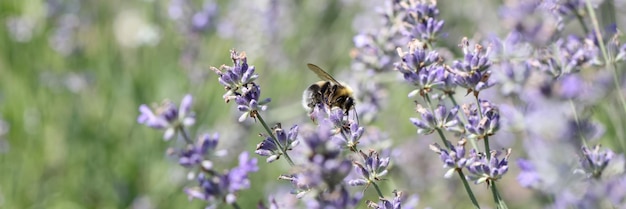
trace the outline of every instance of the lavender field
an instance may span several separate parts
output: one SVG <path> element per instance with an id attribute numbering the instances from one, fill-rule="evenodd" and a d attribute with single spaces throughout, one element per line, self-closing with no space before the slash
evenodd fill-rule
<path id="1" fill-rule="evenodd" d="M 499 208 L 609 209 L 626 208 L 626 35 L 626 0 L 465 0 L 293 0 L 133 0 L 88 1 L 74 0 L 4 0 L 0 2 L 0 208 L 21 209 L 127 208 L 132 209 L 183 208 L 283 209 L 300 208 L 329 209 L 358 208 L 390 209 L 425 208 Z"/>

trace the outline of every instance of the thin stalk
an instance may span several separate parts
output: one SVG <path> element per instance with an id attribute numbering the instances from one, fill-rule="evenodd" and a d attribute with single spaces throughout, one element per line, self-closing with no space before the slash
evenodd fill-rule
<path id="1" fill-rule="evenodd" d="M 371 181 L 371 182 L 375 189 L 377 193 L 380 198 L 384 198 L 384 196 L 381 191 L 378 185 L 373 181 Z"/>
<path id="2" fill-rule="evenodd" d="M 492 192 L 494 200 L 497 206 L 497 208 L 502 209 L 506 209 L 508 208 L 506 204 L 498 192 L 496 187 L 495 182 L 491 181 L 490 188 Z M 485 135 L 483 140 L 484 142 L 485 153 L 489 162 L 491 156 L 491 152 L 489 142 L 489 137 Z M 483 116 L 482 109 L 479 98 L 477 97 L 476 98 L 477 110 L 482 121 Z"/>
<path id="3" fill-rule="evenodd" d="M 261 115 L 260 114 L 256 114 L 256 118 L 258 118 L 260 122 L 266 131 L 277 145 L 283 156 L 284 154 L 285 158 L 291 166 L 293 166 L 295 165 L 290 157 L 287 153 L 286 151 L 274 135 L 271 130 L 263 119 Z"/>
<path id="4" fill-rule="evenodd" d="M 460 177 L 465 189 L 470 197 L 470 198 L 475 209 L 480 209 L 480 207 L 473 193 L 472 192 L 468 182 L 467 181 L 461 169 L 457 169 L 456 171 Z"/>
<path id="5" fill-rule="evenodd" d="M 179 130 L 181 134 L 186 143 L 191 145 L 192 144 L 193 144 L 192 140 L 191 140 L 186 132 L 185 128 L 181 125 L 179 125 L 178 127 L 177 125 L 178 132 Z"/>
<path id="6" fill-rule="evenodd" d="M 576 17 L 579 22 L 585 33 L 586 34 L 590 33 L 589 32 L 589 30 L 587 26 L 584 21 L 582 14 L 581 16 L 577 11 L 576 13 Z"/>
<path id="7" fill-rule="evenodd" d="M 448 98 L 450 98 L 450 99 L 453 104 L 453 105 L 458 106 L 458 104 L 456 100 L 453 95 L 454 94 L 448 93 Z"/>
<path id="8" fill-rule="evenodd" d="M 621 89 L 621 86 L 617 77 L 618 75 L 617 69 L 614 64 L 610 64 L 611 60 L 606 49 L 605 44 L 603 40 L 602 34 L 600 32 L 598 21 L 592 6 L 590 0 L 586 0 L 586 7 L 590 15 L 590 19 L 594 27 L 596 37 L 597 37 L 606 66 L 612 68 L 611 71 L 613 75 L 613 81 L 617 91 L 619 95 L 617 96 L 620 98 L 620 102 L 626 114 L 626 99 L 625 99 Z"/>
<path id="9" fill-rule="evenodd" d="M 580 120 L 578 116 L 574 102 L 570 99 L 569 102 L 573 112 L 574 118 L 576 123 L 577 129 L 578 134 L 580 134 L 581 140 L 583 145 L 586 146 L 587 146 L 587 141 L 585 135 L 581 133 Z"/>
<path id="10" fill-rule="evenodd" d="M 462 170 L 460 169 L 458 169 L 456 170 L 460 178 L 464 185 L 464 187 L 473 204 L 475 208 L 480 208 L 476 199 L 470 187 Z M 443 133 L 441 129 L 438 128 L 436 129 L 441 139 L 447 148 L 451 150 L 454 148 L 452 147 L 448 147 L 449 143 L 446 142 L 449 142 Z"/>
<path id="11" fill-rule="evenodd" d="M 497 208 L 502 209 L 508 209 L 508 207 L 505 202 L 504 202 L 497 189 L 495 182 L 491 182 L 490 186 L 492 191 L 493 196 L 494 194 L 494 199 L 496 198 L 501 201 L 496 202 L 497 206 Z"/>

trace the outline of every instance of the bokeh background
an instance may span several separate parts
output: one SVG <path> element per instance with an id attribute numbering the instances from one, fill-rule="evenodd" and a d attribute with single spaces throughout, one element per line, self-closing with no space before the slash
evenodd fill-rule
<path id="1" fill-rule="evenodd" d="M 186 171 L 165 151 L 177 141 L 162 141 L 162 133 L 137 124 L 138 106 L 170 99 L 178 103 L 186 93 L 193 94 L 197 122 L 191 133 L 220 132 L 221 147 L 234 154 L 246 149 L 252 153 L 263 129 L 252 122 L 238 123 L 236 109 L 222 100 L 223 89 L 208 66 L 230 65 L 229 49 L 247 52 L 249 64 L 256 66 L 263 97 L 273 98 L 265 117 L 270 123 L 283 122 L 283 127 L 310 122 L 300 103 L 302 91 L 318 78 L 306 69 L 306 63 L 316 63 L 341 80 L 351 68 L 350 52 L 354 47 L 353 37 L 359 32 L 380 30 L 379 10 L 385 2 L 373 0 L 306 0 L 288 1 L 266 0 L 135 0 L 131 1 L 31 0 L 1 0 L 0 6 L 0 127 L 0 208 L 129 208 L 138 209 L 161 208 L 203 208 L 206 204 L 197 200 L 189 201 L 181 189 L 192 183 L 186 180 Z M 392 170 L 389 180 L 379 184 L 388 196 L 395 189 L 420 196 L 420 207 L 447 208 L 465 208 L 469 201 L 457 179 L 445 180 L 437 155 L 428 151 L 428 144 L 434 142 L 433 138 L 418 136 L 407 117 L 415 117 L 413 101 L 405 96 L 412 88 L 399 80 L 388 84 L 384 105 L 372 127 L 385 131 L 393 148 L 405 148 L 414 152 L 400 152 L 403 157 Z M 447 35 L 438 44 L 457 57 L 461 52 L 457 46 L 462 37 L 480 40 L 490 35 L 505 36 L 509 28 L 497 15 L 503 1 L 471 1 L 439 1 L 439 7 Z M 275 179 L 278 175 L 289 171 L 288 165 L 281 160 L 269 165 L 259 158 L 260 171 L 251 176 L 252 189 L 240 193 L 240 205 L 244 208 L 253 208 L 259 200 L 267 201 L 270 196 L 285 200 L 292 198 L 288 193 L 290 185 Z M 549 200 L 536 196 L 516 183 L 517 169 L 513 165 L 510 172 L 502 181 L 501 191 L 511 208 L 534 208 Z M 492 200 L 485 185 L 471 185 L 482 203 L 491 204 Z M 217 161 L 226 167 L 236 164 L 236 154 Z M 371 188 L 366 194 L 366 199 L 377 200 Z M 510 141 L 501 146 L 519 146 L 522 142 Z M 514 151 L 514 157 L 525 155 L 523 151 Z M 473 99 L 458 95 L 461 101 Z"/>

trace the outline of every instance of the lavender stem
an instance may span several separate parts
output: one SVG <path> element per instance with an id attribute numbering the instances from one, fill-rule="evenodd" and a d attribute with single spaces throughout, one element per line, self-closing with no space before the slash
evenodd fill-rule
<path id="1" fill-rule="evenodd" d="M 261 115 L 257 113 L 256 116 L 256 118 L 258 118 L 260 122 L 266 131 L 277 145 L 282 154 L 286 157 L 285 158 L 291 166 L 293 166 L 295 165 L 290 157 L 287 153 L 286 151 L 274 135 L 271 130 L 263 119 Z"/>

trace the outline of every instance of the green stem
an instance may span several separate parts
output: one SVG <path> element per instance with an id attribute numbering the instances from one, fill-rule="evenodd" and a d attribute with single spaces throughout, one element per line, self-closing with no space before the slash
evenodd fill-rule
<path id="1" fill-rule="evenodd" d="M 617 68 L 614 62 L 612 63 L 605 46 L 602 35 L 600 32 L 598 21 L 592 6 L 590 0 L 586 0 L 586 7 L 590 15 L 590 18 L 594 27 L 595 33 L 598 40 L 605 63 L 606 66 L 612 68 L 611 70 L 613 77 L 613 81 L 617 91 L 619 95 L 617 96 L 620 98 L 620 102 L 626 114 L 626 100 L 622 92 L 620 83 L 618 79 L 618 75 Z"/>
<path id="2" fill-rule="evenodd" d="M 489 142 L 489 137 L 487 136 L 485 136 L 483 140 L 484 140 L 485 152 L 486 155 L 488 160 L 491 158 Z"/>
<path id="3" fill-rule="evenodd" d="M 467 192 L 472 202 L 472 203 L 476 209 L 480 209 L 480 207 L 465 177 L 461 169 L 456 169 L 457 172 L 460 177 L 465 189 Z"/>
<path id="4" fill-rule="evenodd" d="M 580 126 L 580 120 L 577 113 L 574 102 L 570 99 L 569 102 L 572 109 L 575 121 L 577 127 L 577 131 L 581 138 L 582 144 L 585 146 L 587 146 L 587 141 L 585 136 L 582 132 L 581 130 L 582 130 Z"/>
<path id="5" fill-rule="evenodd" d="M 266 131 L 277 145 L 283 156 L 284 154 L 285 158 L 291 166 L 293 166 L 295 165 L 290 157 L 287 153 L 286 151 L 281 144 L 274 135 L 273 133 L 264 120 L 260 114 L 256 114 L 256 116 L 259 120 L 262 125 Z"/>
<path id="6" fill-rule="evenodd" d="M 451 150 L 454 148 L 450 146 L 454 146 L 448 141 L 443 133 L 443 132 L 440 128 L 436 128 L 436 130 L 440 137 L 442 141 L 446 147 L 447 148 Z"/>
<path id="7" fill-rule="evenodd" d="M 448 98 L 450 98 L 451 102 L 452 100 L 453 105 L 458 106 L 458 104 L 454 97 L 452 93 L 448 93 Z"/>
<path id="8" fill-rule="evenodd" d="M 473 203 L 475 208 L 480 208 L 476 199 L 470 187 L 462 170 L 460 169 L 458 169 L 456 170 L 460 178 L 464 185 L 465 189 L 468 194 L 468 195 Z M 449 142 L 443 133 L 441 129 L 437 128 L 436 129 L 441 139 L 445 145 L 449 150 L 453 150 L 453 147 L 448 147 L 449 143 L 446 142 Z"/>
<path id="9" fill-rule="evenodd" d="M 375 189 L 377 193 L 380 198 L 384 198 L 384 196 L 381 191 L 378 185 L 373 181 L 371 181 L 371 182 Z"/>
<path id="10" fill-rule="evenodd" d="M 241 209 L 239 205 L 235 202 L 230 204 L 234 207 L 233 208 L 237 209 Z"/>
<path id="11" fill-rule="evenodd" d="M 490 185 L 494 199 L 496 199 L 497 208 L 502 209 L 508 209 L 508 207 L 504 201 L 503 200 L 498 191 L 494 180 Z"/>
<path id="12" fill-rule="evenodd" d="M 589 33 L 589 30 L 587 26 L 584 21 L 583 17 L 577 12 L 576 13 L 576 17 L 578 20 L 586 35 L 587 34 Z"/>
<path id="13" fill-rule="evenodd" d="M 495 182 L 492 181 L 490 185 L 492 192 L 494 200 L 497 206 L 497 208 L 502 209 L 506 209 L 508 208 L 506 204 L 499 194 L 495 185 Z M 489 138 L 488 136 L 484 136 L 484 142 L 485 154 L 487 158 L 488 162 L 491 158 L 491 152 L 489 142 Z M 477 110 L 482 121 L 483 116 L 482 109 L 479 98 L 477 96 L 476 98 Z"/>
<path id="14" fill-rule="evenodd" d="M 191 145 L 192 144 L 193 144 L 192 140 L 191 140 L 186 132 L 185 128 L 181 125 L 180 124 L 177 128 L 180 132 L 182 136 L 186 143 Z"/>

